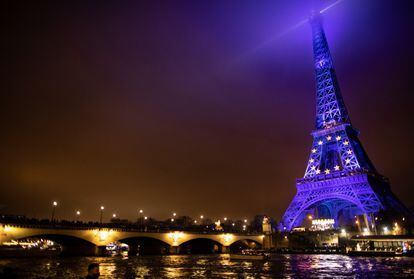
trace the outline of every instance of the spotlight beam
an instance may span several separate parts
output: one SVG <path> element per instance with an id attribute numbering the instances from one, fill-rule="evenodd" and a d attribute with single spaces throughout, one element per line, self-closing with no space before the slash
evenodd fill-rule
<path id="1" fill-rule="evenodd" d="M 268 40 L 263 42 L 253 49 L 249 51 L 248 51 L 240 58 L 246 57 L 264 48 L 274 42 L 278 40 L 291 32 L 304 25 L 308 22 L 308 18 L 307 18 L 300 21 L 274 37 Z M 337 0 L 337 1 L 324 8 L 319 11 L 320 14 L 324 13 L 335 6 L 344 1 L 345 0 Z"/>

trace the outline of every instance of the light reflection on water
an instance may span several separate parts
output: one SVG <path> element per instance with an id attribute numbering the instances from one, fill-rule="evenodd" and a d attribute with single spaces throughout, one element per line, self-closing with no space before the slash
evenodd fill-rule
<path id="1" fill-rule="evenodd" d="M 94 257 L 41 259 L 0 259 L 0 278 L 2 269 L 6 266 L 10 267 L 16 276 L 10 278 L 78 278 L 85 275 L 88 264 L 92 262 L 100 263 L 101 278 L 282 278 L 307 278 L 311 277 L 326 278 L 336 278 L 397 277 L 414 278 L 414 258 L 384 258 L 350 257 L 342 255 L 279 255 L 270 261 L 231 261 L 228 255 L 183 255 L 181 256 L 168 256 L 118 257 L 98 258 Z"/>

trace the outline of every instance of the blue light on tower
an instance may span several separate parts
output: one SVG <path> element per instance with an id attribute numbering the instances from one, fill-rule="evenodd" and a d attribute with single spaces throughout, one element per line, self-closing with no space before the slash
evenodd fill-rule
<path id="1" fill-rule="evenodd" d="M 385 212 L 393 216 L 409 216 L 412 221 L 412 215 L 396 197 L 391 191 L 387 179 L 378 173 L 365 152 L 358 138 L 359 132 L 353 128 L 341 94 L 331 56 L 322 23 L 320 13 L 313 13 L 309 20 L 312 30 L 316 88 L 316 119 L 315 126 L 316 130 L 312 132 L 313 142 L 304 177 L 296 181 L 297 193 L 287 209 L 279 226 L 281 230 L 291 230 L 295 227 L 300 226 L 307 213 L 314 213 L 316 217 L 334 219 L 333 225 L 337 227 L 344 223 L 349 225 L 354 224 L 354 216 L 363 216 L 364 221 L 363 228 L 369 231 L 372 227 L 373 217 L 381 212 Z"/>

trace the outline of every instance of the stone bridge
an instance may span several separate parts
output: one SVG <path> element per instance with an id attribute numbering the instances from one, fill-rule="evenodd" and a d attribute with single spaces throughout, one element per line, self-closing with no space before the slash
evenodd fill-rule
<path id="1" fill-rule="evenodd" d="M 203 233 L 180 231 L 156 232 L 131 231 L 122 229 L 101 227 L 97 228 L 73 227 L 73 228 L 45 226 L 33 226 L 21 224 L 0 224 L 0 245 L 10 241 L 31 238 L 41 238 L 51 240 L 59 244 L 62 248 L 62 253 L 74 255 L 99 255 L 104 253 L 106 246 L 111 243 L 115 242 L 126 243 L 129 247 L 129 252 L 137 255 L 138 249 L 152 251 L 149 253 L 166 254 L 189 253 L 201 248 L 213 249 L 217 252 L 228 253 L 231 248 L 236 246 L 248 248 L 249 247 L 262 247 L 264 240 L 264 235 L 258 234 L 213 233 Z"/>

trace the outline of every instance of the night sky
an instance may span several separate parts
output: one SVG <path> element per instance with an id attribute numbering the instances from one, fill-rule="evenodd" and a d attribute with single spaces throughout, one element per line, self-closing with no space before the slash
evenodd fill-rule
<path id="1" fill-rule="evenodd" d="M 307 16 L 311 7 L 310 0 L 228 1 L 221 0 L 151 1 L 10 1 L 4 6 L 7 14 L 2 25 L 2 67 L 0 127 L 0 212 L 42 218 L 50 217 L 51 201 L 56 200 L 60 203 L 56 213 L 57 218 L 74 218 L 75 210 L 80 209 L 84 219 L 99 219 L 99 205 L 106 205 L 106 217 L 115 212 L 122 218 L 136 218 L 138 209 L 143 208 L 146 215 L 161 219 L 169 217 L 174 210 L 179 215 L 239 218 L 250 218 L 256 214 L 267 214 L 279 218 L 295 194 L 295 179 L 303 176 L 312 141 L 310 133 L 314 128 L 315 96 L 310 26 L 305 25 L 279 37 L 277 36 Z M 414 206 L 413 181 L 414 136 L 413 125 L 414 78 L 413 73 L 414 51 L 414 19 L 410 1 L 344 0 L 324 15 L 324 25 L 343 95 L 354 126 L 361 131 L 360 139 L 377 169 L 391 180 L 393 190 L 408 207 Z M 333 1 L 323 1 L 326 6 Z"/>

